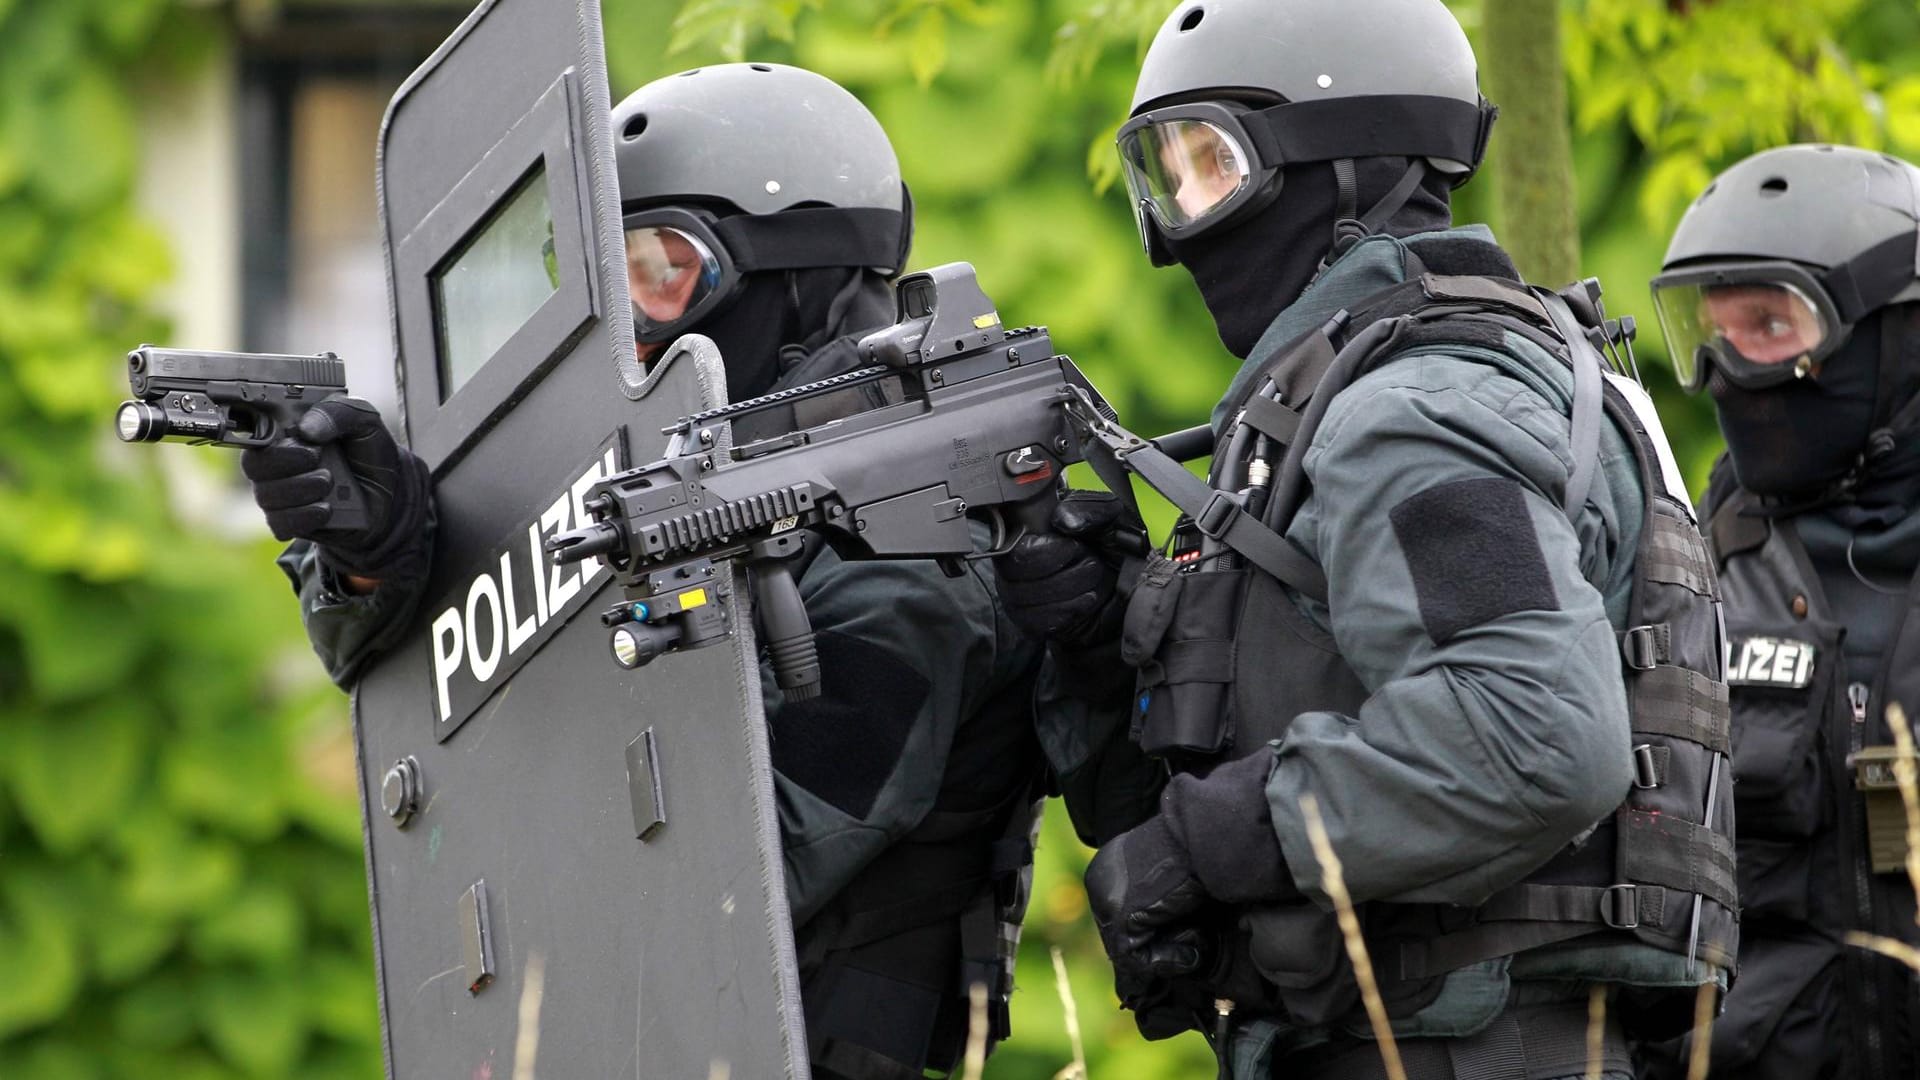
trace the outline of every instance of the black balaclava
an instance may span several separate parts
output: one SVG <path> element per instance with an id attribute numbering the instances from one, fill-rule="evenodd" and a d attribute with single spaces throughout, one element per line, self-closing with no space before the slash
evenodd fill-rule
<path id="1" fill-rule="evenodd" d="M 1920 447 L 1912 415 L 1902 415 L 1920 387 L 1920 305 L 1904 304 L 1873 312 L 1854 326 L 1847 341 L 1822 363 L 1818 376 L 1760 390 L 1740 388 L 1715 370 L 1707 386 L 1717 405 L 1720 427 L 1726 438 L 1736 478 L 1743 488 L 1763 497 L 1772 513 L 1789 514 L 1821 506 L 1845 506 L 1844 516 L 1860 524 L 1902 517 L 1920 494 Z"/>
<path id="2" fill-rule="evenodd" d="M 1245 216 L 1183 241 L 1168 241 L 1168 250 L 1191 274 L 1229 352 L 1244 359 L 1282 310 L 1291 305 L 1317 276 L 1334 243 L 1339 191 L 1332 162 L 1312 162 L 1282 168 L 1282 186 L 1277 198 Z M 1431 171 L 1407 200 L 1377 231 L 1399 237 L 1450 227 L 1449 179 Z M 1356 158 L 1357 211 L 1364 215 L 1404 176 L 1410 160 L 1402 157 Z"/>
<path id="3" fill-rule="evenodd" d="M 782 372 L 781 349 L 795 346 L 810 351 L 843 334 L 878 327 L 891 319 L 891 308 L 876 312 L 870 293 L 884 292 L 884 283 L 875 272 L 853 268 L 838 267 L 759 272 L 747 276 L 736 299 L 692 330 L 713 339 L 726 366 L 729 399 L 736 403 L 768 392 Z"/>

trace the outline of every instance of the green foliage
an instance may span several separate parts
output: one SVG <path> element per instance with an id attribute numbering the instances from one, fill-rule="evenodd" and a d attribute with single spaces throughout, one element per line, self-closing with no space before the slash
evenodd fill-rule
<path id="1" fill-rule="evenodd" d="M 210 24 L 164 0 L 0 0 L 0 973 L 0 1075 L 10 1078 L 376 1076 L 380 1070 L 369 936 L 344 708 L 332 688 L 268 677 L 304 651 L 294 606 L 263 542 L 236 544 L 199 537 L 169 515 L 159 466 L 196 455 L 126 448 L 105 435 L 131 343 L 165 337 L 146 300 L 171 271 L 165 243 L 131 208 L 138 144 L 135 73 L 178 70 L 184 56 L 206 55 Z M 233 470 L 232 457 L 204 457 L 193 465 Z"/>
<path id="2" fill-rule="evenodd" d="M 1668 235 L 1684 209 L 1716 173 L 1751 153 L 1791 141 L 1835 141 L 1885 149 L 1914 160 L 1920 148 L 1920 9 L 1904 0 L 1810 0 L 1785 5 L 1764 0 L 1716 0 L 1670 5 L 1664 0 L 1571 0 L 1564 23 L 1584 248 L 1583 271 L 1608 281 L 1613 309 L 1640 314 L 1640 355 L 1670 438 L 1697 494 L 1722 444 L 1706 397 L 1680 395 L 1668 375 L 1664 346 L 1645 284 L 1659 269 Z"/>

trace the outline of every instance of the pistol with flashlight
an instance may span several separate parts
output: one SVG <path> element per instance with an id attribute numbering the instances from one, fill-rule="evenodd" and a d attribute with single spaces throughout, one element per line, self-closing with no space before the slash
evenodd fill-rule
<path id="1" fill-rule="evenodd" d="M 966 263 L 954 263 L 900 279 L 897 324 L 863 338 L 857 347 L 871 367 L 686 418 L 664 432 L 671 438 L 663 460 L 606 478 L 589 490 L 583 502 L 594 523 L 546 541 L 556 565 L 600 556 L 625 590 L 626 602 L 604 614 L 616 662 L 636 668 L 669 651 L 702 647 L 729 636 L 725 606 L 714 601 L 731 576 L 720 572 L 731 562 L 750 570 L 753 603 L 779 686 L 789 701 L 817 695 L 820 665 L 793 571 L 812 533 L 849 558 L 937 559 L 954 576 L 963 561 L 999 553 L 1025 532 L 1047 530 L 1066 465 L 1083 460 L 1087 418 L 1113 413 L 1069 358 L 1055 353 L 1045 328 L 1005 329 Z M 993 542 L 977 551 L 972 520 L 991 526 Z"/>
<path id="2" fill-rule="evenodd" d="M 294 355 L 175 350 L 143 345 L 128 354 L 128 378 L 134 398 L 118 406 L 116 432 L 123 442 L 171 441 L 242 448 L 266 446 L 291 432 L 308 409 L 329 398 L 346 395 L 344 364 L 332 354 Z M 365 498 L 337 444 L 320 446 L 320 463 L 334 479 L 328 528 L 354 529 L 366 526 Z"/>

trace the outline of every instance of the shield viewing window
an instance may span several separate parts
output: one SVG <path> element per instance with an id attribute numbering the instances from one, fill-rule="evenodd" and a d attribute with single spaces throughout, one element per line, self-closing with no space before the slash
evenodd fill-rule
<path id="1" fill-rule="evenodd" d="M 543 167 L 537 167 L 452 259 L 433 275 L 434 311 L 439 350 L 440 399 L 444 401 L 464 384 L 560 286 L 554 250 L 554 229 Z"/>
<path id="2" fill-rule="evenodd" d="M 565 137 L 574 72 L 563 72 L 502 138 L 461 173 L 458 161 L 432 161 L 446 172 L 412 188 L 385 187 L 389 215 L 420 215 L 393 243 L 395 303 L 409 446 L 443 476 L 575 343 L 597 315 L 588 266 L 593 246 L 586 232 L 585 179 Z"/>

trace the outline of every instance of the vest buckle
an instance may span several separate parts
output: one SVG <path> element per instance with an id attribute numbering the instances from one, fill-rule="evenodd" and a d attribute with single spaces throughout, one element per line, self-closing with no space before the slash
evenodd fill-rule
<path id="1" fill-rule="evenodd" d="M 1601 921 L 1611 928 L 1625 930 L 1636 929 L 1639 925 L 1637 899 L 1637 884 L 1623 883 L 1603 888 L 1599 905 Z"/>
<path id="2" fill-rule="evenodd" d="M 1649 624 L 1627 629 L 1621 636 L 1621 649 L 1624 662 L 1631 669 L 1641 671 L 1653 670 L 1661 660 L 1657 628 Z"/>
<path id="3" fill-rule="evenodd" d="M 1233 521 L 1240 507 L 1236 500 L 1225 492 L 1213 490 L 1207 502 L 1193 518 L 1194 525 L 1202 534 L 1212 539 L 1219 540 Z"/>
<path id="4" fill-rule="evenodd" d="M 1660 786 L 1661 778 L 1655 749 L 1651 744 L 1643 743 L 1632 746 L 1633 768 L 1633 786 L 1640 790 L 1649 790 Z"/>

